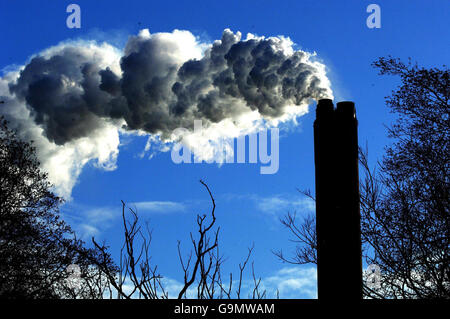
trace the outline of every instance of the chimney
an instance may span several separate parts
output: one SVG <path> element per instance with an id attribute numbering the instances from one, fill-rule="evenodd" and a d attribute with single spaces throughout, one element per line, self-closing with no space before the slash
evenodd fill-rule
<path id="1" fill-rule="evenodd" d="M 317 103 L 316 118 L 314 125 L 315 172 L 316 176 L 316 218 L 317 246 L 318 298 L 322 300 L 342 299 L 351 300 L 362 299 L 362 268 L 360 222 L 359 197 L 358 154 L 357 122 L 354 102 L 339 102 L 335 110 L 332 100 L 322 99 Z"/>

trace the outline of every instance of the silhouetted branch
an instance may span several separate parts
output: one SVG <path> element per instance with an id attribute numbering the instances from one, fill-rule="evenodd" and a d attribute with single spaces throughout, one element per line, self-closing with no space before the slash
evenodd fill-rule
<path id="1" fill-rule="evenodd" d="M 214 198 L 207 184 L 200 180 L 200 182 L 208 191 L 212 203 L 211 216 L 211 221 L 205 225 L 207 215 L 197 215 L 197 222 L 199 235 L 199 239 L 196 241 L 191 232 L 190 236 L 192 244 L 194 248 L 195 258 L 194 265 L 191 273 L 189 275 L 189 271 L 192 255 L 191 253 L 186 264 L 183 261 L 180 251 L 180 243 L 178 243 L 178 251 L 180 260 L 184 274 L 184 285 L 178 296 L 179 300 L 185 296 L 187 290 L 194 282 L 198 274 L 200 276 L 198 286 L 198 298 L 204 297 L 204 292 L 208 285 L 207 283 L 209 274 L 213 263 L 213 259 L 210 255 L 208 263 L 205 262 L 205 256 L 218 246 L 218 237 L 220 228 L 217 229 L 214 236 L 214 240 L 211 245 L 208 233 L 214 225 L 216 221 L 215 210 L 216 206 Z"/>
<path id="2" fill-rule="evenodd" d="M 151 257 L 149 252 L 152 235 L 150 230 L 146 224 L 145 234 L 139 225 L 139 220 L 135 210 L 129 208 L 128 210 L 131 216 L 131 221 L 126 216 L 126 204 L 122 200 L 122 219 L 124 230 L 124 243 L 120 255 L 118 277 L 108 273 L 103 265 L 99 265 L 105 272 L 111 284 L 116 290 L 119 298 L 124 298 L 128 299 L 137 294 L 139 298 L 150 299 L 167 298 L 168 296 L 161 281 L 163 277 L 157 271 L 157 266 L 151 266 L 150 261 Z M 103 255 L 106 255 L 106 247 L 97 243 L 93 238 L 92 240 L 95 246 Z M 125 291 L 124 287 L 129 280 L 132 285 L 129 290 Z M 140 247 L 136 250 L 136 243 L 139 239 L 141 243 Z"/>
<path id="3" fill-rule="evenodd" d="M 273 252 L 281 261 L 292 264 L 306 264 L 310 263 L 317 264 L 317 244 L 316 237 L 315 216 L 311 214 L 306 215 L 298 224 L 296 221 L 296 214 L 289 213 L 283 217 L 280 221 L 284 227 L 285 226 L 294 237 L 294 239 L 289 240 L 296 243 L 296 250 L 292 258 L 286 257 L 281 249 Z"/>

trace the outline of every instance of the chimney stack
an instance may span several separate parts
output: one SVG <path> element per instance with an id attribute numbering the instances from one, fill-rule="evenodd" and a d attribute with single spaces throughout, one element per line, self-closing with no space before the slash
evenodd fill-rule
<path id="1" fill-rule="evenodd" d="M 318 101 L 314 126 L 315 172 L 316 176 L 316 219 L 318 270 L 318 298 L 322 300 L 343 299 L 349 300 L 362 299 L 362 266 L 359 201 L 358 152 L 357 123 L 354 102 L 338 102 L 336 110 L 331 99 L 323 99 Z"/>

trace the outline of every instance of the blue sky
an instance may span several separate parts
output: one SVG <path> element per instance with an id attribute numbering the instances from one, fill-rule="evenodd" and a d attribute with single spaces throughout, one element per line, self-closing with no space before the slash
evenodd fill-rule
<path id="1" fill-rule="evenodd" d="M 385 126 L 393 121 L 383 100 L 397 84 L 398 80 L 379 76 L 370 65 L 377 57 L 390 55 L 406 60 L 409 56 L 423 66 L 439 66 L 448 62 L 449 54 L 448 34 L 450 5 L 448 1 L 308 1 L 114 1 L 110 0 L 88 1 L 21 1 L 3 0 L 0 4 L 0 23 L 1 35 L 0 66 L 4 73 L 16 66 L 24 65 L 32 55 L 66 40 L 77 39 L 105 41 L 122 50 L 129 35 L 136 35 L 142 28 L 148 28 L 150 33 L 171 32 L 175 29 L 187 30 L 208 44 L 221 37 L 224 28 L 268 37 L 282 35 L 291 39 L 298 49 L 316 53 L 319 60 L 326 65 L 336 101 L 351 100 L 356 103 L 360 145 L 368 144 L 371 163 L 382 157 L 384 147 L 388 142 Z M 224 271 L 238 271 L 238 263 L 245 258 L 249 245 L 255 244 L 254 259 L 256 273 L 264 279 L 268 288 L 279 287 L 283 297 L 315 298 L 314 270 L 309 266 L 294 267 L 279 262 L 270 250 L 282 248 L 288 253 L 296 248 L 289 240 L 290 236 L 277 219 L 289 211 L 296 211 L 298 215 L 314 211 L 314 205 L 299 194 L 295 188 L 314 190 L 313 137 L 314 105 L 310 105 L 309 113 L 297 119 L 298 124 L 288 123 L 280 128 L 279 171 L 272 175 L 260 175 L 260 164 L 174 164 L 168 152 L 159 152 L 152 157 L 140 156 L 146 144 L 147 136 L 122 135 L 115 170 L 103 170 L 90 163 L 84 166 L 71 193 L 72 198 L 62 209 L 64 217 L 86 240 L 92 235 L 107 242 L 116 257 L 122 241 L 120 200 L 135 204 L 142 220 L 148 220 L 153 230 L 152 255 L 162 274 L 174 280 L 182 280 L 177 254 L 177 240 L 181 240 L 183 247 L 189 247 L 189 231 L 195 231 L 195 214 L 210 212 L 209 196 L 198 180 L 203 178 L 211 188 L 217 203 L 217 222 L 221 228 L 221 252 L 228 257 Z M 66 28 L 66 6 L 76 2 L 81 8 L 81 29 Z M 367 6 L 375 2 L 381 7 L 381 29 L 370 29 L 366 26 Z"/>

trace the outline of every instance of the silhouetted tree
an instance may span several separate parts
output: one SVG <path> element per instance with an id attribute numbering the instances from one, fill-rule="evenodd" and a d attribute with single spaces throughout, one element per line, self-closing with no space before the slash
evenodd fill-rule
<path id="1" fill-rule="evenodd" d="M 0 123 L 0 298 L 101 298 L 104 292 L 108 287 L 103 274 L 95 267 L 93 261 L 99 258 L 95 250 L 86 248 L 83 242 L 77 239 L 69 226 L 59 218 L 58 207 L 63 201 L 51 191 L 51 186 L 47 179 L 47 175 L 40 170 L 33 145 L 19 139 L 15 132 L 7 127 L 7 121 L 2 117 Z M 111 261 L 106 264 L 111 273 L 115 271 Z"/>
<path id="2" fill-rule="evenodd" d="M 152 299 L 169 297 L 162 277 L 151 263 L 150 246 L 152 236 L 148 226 L 141 228 L 136 211 L 129 208 L 122 201 L 122 217 L 124 229 L 124 243 L 117 266 L 108 251 L 109 247 L 92 240 L 94 248 L 87 248 L 84 242 L 76 238 L 75 233 L 59 216 L 58 207 L 64 201 L 52 192 L 52 186 L 47 179 L 47 175 L 41 171 L 32 144 L 21 140 L 14 131 L 8 128 L 6 120 L 2 116 L 0 125 L 0 298 L 46 298 L 141 298 Z M 182 256 L 180 242 L 178 242 L 178 253 L 184 276 L 184 281 L 177 298 L 186 298 L 188 292 L 196 290 L 196 298 L 241 298 L 241 290 L 244 273 L 254 247 L 249 249 L 245 262 L 239 265 L 239 279 L 235 282 L 231 273 L 227 282 L 222 281 L 221 268 L 224 258 L 219 253 L 219 228 L 215 228 L 215 201 L 209 188 L 202 180 L 201 183 L 207 190 L 213 206 L 210 215 L 197 215 L 199 239 L 191 233 L 191 240 L 193 249 L 185 260 Z M 261 279 L 256 278 L 252 263 L 253 289 L 248 298 L 265 298 L 265 292 L 260 289 Z M 214 233 L 212 239 L 209 233 Z"/>
<path id="3" fill-rule="evenodd" d="M 266 291 L 260 287 L 261 279 L 256 277 L 252 262 L 252 291 L 247 295 L 242 296 L 243 275 L 253 251 L 253 246 L 249 248 L 247 256 L 243 263 L 239 264 L 239 277 L 235 281 L 231 272 L 227 279 L 223 279 L 221 269 L 225 258 L 219 253 L 219 226 L 216 229 L 215 200 L 206 182 L 200 181 L 207 191 L 210 197 L 212 205 L 210 214 L 196 215 L 198 238 L 190 233 L 192 248 L 187 257 L 183 257 L 180 240 L 178 243 L 178 254 L 183 276 L 183 283 L 176 297 L 180 299 L 189 297 L 200 299 L 246 298 L 261 299 L 266 296 Z M 124 243 L 120 253 L 118 273 L 111 273 L 106 263 L 102 263 L 99 257 L 97 266 L 107 277 L 117 298 L 124 299 L 136 298 L 151 299 L 166 299 L 173 296 L 169 296 L 163 276 L 158 272 L 158 267 L 151 263 L 150 245 L 152 234 L 147 223 L 142 229 L 136 210 L 129 207 L 122 201 L 122 216 L 124 231 Z M 99 255 L 109 256 L 107 247 L 96 242 L 93 237 L 92 241 L 97 249 Z"/>
<path id="4" fill-rule="evenodd" d="M 450 94 L 449 71 L 447 67 L 426 69 L 410 62 L 406 64 L 398 59 L 382 57 L 372 64 L 383 75 L 400 76 L 401 84 L 386 100 L 387 107 L 399 117 L 388 131 L 390 137 L 394 139 L 394 143 L 386 148 L 386 152 L 382 160 L 374 170 L 370 170 L 367 158 L 367 152 L 360 151 L 360 162 L 364 176 L 360 183 L 361 227 L 365 258 L 368 264 L 377 264 L 381 271 L 381 288 L 375 289 L 370 285 L 365 285 L 364 294 L 369 297 L 380 298 L 450 298 L 450 265 L 449 252 L 450 242 L 449 197 L 450 111 L 449 102 Z M 294 236 L 298 244 L 293 258 L 286 257 L 281 250 L 274 253 L 283 261 L 300 264 L 312 262 L 316 262 L 315 216 L 309 216 L 298 224 L 295 219 L 295 214 L 289 214 L 281 221 Z"/>

